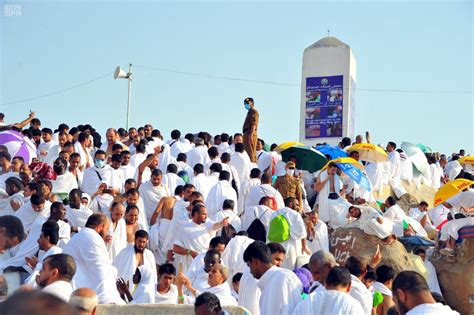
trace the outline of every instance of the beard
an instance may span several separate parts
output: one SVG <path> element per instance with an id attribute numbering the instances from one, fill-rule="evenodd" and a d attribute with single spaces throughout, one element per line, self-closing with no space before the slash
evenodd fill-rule
<path id="1" fill-rule="evenodd" d="M 104 229 L 102 229 L 99 233 L 99 234 L 101 237 L 101 238 L 105 240 L 105 238 L 107 235 L 107 231 Z"/>
<path id="2" fill-rule="evenodd" d="M 43 280 L 38 283 L 38 287 L 42 289 L 46 287 L 47 285 L 47 279 Z"/>
<path id="3" fill-rule="evenodd" d="M 144 251 L 144 249 L 138 248 L 135 244 L 134 247 L 135 253 L 143 253 Z"/>
<path id="4" fill-rule="evenodd" d="M 395 303 L 396 300 L 396 305 L 397 311 L 398 311 L 400 315 L 405 315 L 409 310 L 407 306 L 403 302 L 399 300 L 395 294 L 393 297 Z"/>

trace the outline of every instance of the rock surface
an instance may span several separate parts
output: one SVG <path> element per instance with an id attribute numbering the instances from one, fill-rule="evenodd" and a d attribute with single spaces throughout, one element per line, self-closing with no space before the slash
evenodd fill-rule
<path id="1" fill-rule="evenodd" d="M 440 286 L 444 297 L 450 306 L 462 314 L 474 314 L 474 286 L 474 238 L 463 240 L 456 250 L 455 255 L 451 257 L 442 256 L 436 248 L 430 260 L 436 268 Z"/>
<path id="2" fill-rule="evenodd" d="M 408 193 L 404 194 L 404 196 L 403 194 L 397 202 L 398 205 L 408 214 L 410 209 L 413 208 L 418 207 L 419 201 L 416 197 Z"/>
<path id="3" fill-rule="evenodd" d="M 433 208 L 434 196 L 437 190 L 427 185 L 421 184 L 419 188 L 413 183 L 402 180 L 401 183 L 405 189 L 407 193 L 401 196 L 399 204 L 405 211 L 409 211 L 406 207 L 415 202 L 425 201 L 429 204 L 429 208 Z M 382 191 L 376 192 L 374 194 L 375 199 L 380 201 L 384 201 L 388 196 L 395 196 L 394 192 L 389 185 L 385 185 L 382 187 Z"/>
<path id="4" fill-rule="evenodd" d="M 404 246 L 399 241 L 395 241 L 389 245 L 384 245 L 378 237 L 366 234 L 361 229 L 355 228 L 339 228 L 330 236 L 330 250 L 334 255 L 339 264 L 344 264 L 346 259 L 352 255 L 361 257 L 369 261 L 373 256 L 377 249 L 377 245 L 380 246 L 380 250 L 382 255 L 382 260 L 381 264 L 386 264 L 392 266 L 397 273 L 403 270 L 413 270 L 414 267 Z"/>

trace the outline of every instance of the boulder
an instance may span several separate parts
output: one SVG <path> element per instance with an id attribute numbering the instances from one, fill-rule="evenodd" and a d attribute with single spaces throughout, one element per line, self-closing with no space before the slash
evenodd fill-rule
<path id="1" fill-rule="evenodd" d="M 419 202 L 416 197 L 408 193 L 404 194 L 403 194 L 397 202 L 398 205 L 404 210 L 406 214 L 408 214 L 410 209 L 413 208 L 418 207 Z"/>
<path id="2" fill-rule="evenodd" d="M 358 256 L 370 261 L 377 249 L 377 244 L 380 248 L 382 259 L 381 264 L 386 264 L 392 266 L 397 273 L 403 270 L 413 270 L 414 268 L 413 264 L 404 246 L 399 241 L 395 241 L 389 245 L 384 245 L 378 237 L 366 234 L 361 229 L 355 228 L 340 228 L 333 232 L 330 238 L 330 249 L 339 264 L 344 264 L 347 258 L 351 256 Z"/>
<path id="3" fill-rule="evenodd" d="M 454 256 L 445 256 L 441 255 L 438 248 L 436 248 L 430 260 L 436 268 L 439 283 L 444 297 L 450 306 L 462 314 L 474 314 L 474 238 L 470 238 L 463 240 L 456 250 Z"/>
<path id="4" fill-rule="evenodd" d="M 413 204 L 421 201 L 425 201 L 429 204 L 429 208 L 433 208 L 434 196 L 437 190 L 431 187 L 424 184 L 420 184 L 419 188 L 412 182 L 401 180 L 402 187 L 408 192 L 400 197 L 401 202 L 397 203 L 406 211 L 410 210 L 407 207 Z M 389 196 L 395 196 L 394 192 L 389 185 L 383 185 L 382 190 L 373 193 L 376 200 L 383 201 Z"/>
<path id="5" fill-rule="evenodd" d="M 432 208 L 434 205 L 434 196 L 437 190 L 430 186 L 424 184 L 420 184 L 419 188 L 412 182 L 405 181 L 401 181 L 403 187 L 406 189 L 407 193 L 414 197 L 418 201 L 425 201 L 429 204 L 429 208 Z"/>

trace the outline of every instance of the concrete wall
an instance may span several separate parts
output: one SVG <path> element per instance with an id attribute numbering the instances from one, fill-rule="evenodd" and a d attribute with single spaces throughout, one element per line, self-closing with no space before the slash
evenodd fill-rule
<path id="1" fill-rule="evenodd" d="M 156 304 L 152 305 L 122 305 L 124 306 L 116 305 L 99 305 L 97 311 L 97 315 L 167 315 L 194 315 L 194 309 L 193 305 L 173 305 Z M 223 308 L 232 315 L 243 315 L 250 314 L 245 308 L 234 306 L 227 306 Z"/>

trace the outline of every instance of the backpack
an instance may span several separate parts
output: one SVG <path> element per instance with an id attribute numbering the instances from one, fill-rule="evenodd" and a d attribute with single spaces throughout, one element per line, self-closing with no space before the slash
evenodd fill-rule
<path id="1" fill-rule="evenodd" d="M 272 219 L 270 223 L 269 228 L 268 240 L 272 242 L 282 243 L 288 240 L 290 235 L 290 229 L 288 221 L 284 215 L 283 214 L 279 214 L 274 218 Z"/>
<path id="2" fill-rule="evenodd" d="M 221 234 L 221 238 L 224 243 L 227 244 L 230 240 L 230 239 L 234 237 L 237 233 L 236 229 L 230 224 L 227 226 L 222 228 Z"/>
<path id="3" fill-rule="evenodd" d="M 266 231 L 265 226 L 262 222 L 261 219 L 266 212 L 267 210 L 266 208 L 265 210 L 261 216 L 254 219 L 247 229 L 248 237 L 253 239 L 257 241 L 258 240 L 264 242 L 266 242 Z"/>
<path id="4" fill-rule="evenodd" d="M 269 208 L 270 208 L 275 211 L 279 209 L 278 208 L 276 197 L 275 199 L 276 194 L 276 192 L 274 196 L 272 196 L 266 195 L 266 194 L 263 188 L 261 187 L 260 187 L 262 191 L 265 196 L 266 197 L 270 199 L 270 203 Z"/>

